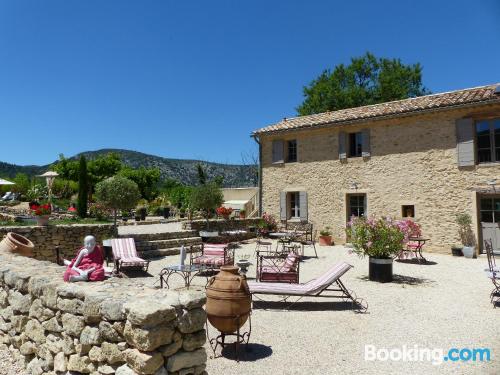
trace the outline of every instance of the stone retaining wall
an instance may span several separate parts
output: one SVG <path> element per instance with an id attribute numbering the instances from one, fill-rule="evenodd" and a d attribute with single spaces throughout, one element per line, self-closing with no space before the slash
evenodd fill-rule
<path id="1" fill-rule="evenodd" d="M 112 279 L 102 282 L 70 284 L 62 281 L 64 268 L 48 262 L 7 254 L 0 254 L 0 344 L 8 347 L 15 357 L 25 364 L 28 373 L 37 375 L 69 372 L 99 375 L 113 374 L 122 375 L 147 374 L 165 375 L 170 374 L 204 374 L 207 356 L 203 346 L 206 340 L 205 329 L 206 313 L 202 307 L 205 302 L 205 294 L 197 291 L 170 291 L 154 289 L 144 285 L 137 279 Z"/>
<path id="2" fill-rule="evenodd" d="M 224 219 L 216 220 L 210 220 L 210 230 L 226 231 L 231 230 L 248 230 L 249 227 L 255 227 L 261 219 L 259 218 L 250 218 L 246 219 L 238 219 L 222 220 Z M 182 223 L 183 229 L 200 231 L 206 229 L 206 220 L 194 220 L 192 221 L 187 221 Z"/>
<path id="3" fill-rule="evenodd" d="M 60 255 L 67 259 L 72 259 L 75 255 L 77 249 L 83 246 L 83 240 L 86 235 L 94 235 L 100 244 L 103 239 L 112 238 L 114 237 L 113 225 L 109 224 L 77 224 L 73 225 L 26 226 L 0 227 L 0 241 L 9 232 L 13 232 L 25 236 L 35 244 L 34 257 L 39 260 L 48 260 L 54 262 L 56 261 L 56 247 L 59 247 Z"/>

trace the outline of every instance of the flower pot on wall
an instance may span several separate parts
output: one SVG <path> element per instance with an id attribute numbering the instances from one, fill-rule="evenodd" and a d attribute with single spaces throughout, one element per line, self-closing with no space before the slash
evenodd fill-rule
<path id="1" fill-rule="evenodd" d="M 464 257 L 469 258 L 473 258 L 474 256 L 474 252 L 475 248 L 471 246 L 465 246 L 462 248 L 462 252 L 464 256 Z"/>
<path id="2" fill-rule="evenodd" d="M 319 245 L 322 246 L 331 246 L 332 244 L 332 236 L 319 236 Z"/>
<path id="3" fill-rule="evenodd" d="M 369 257 L 369 280 L 383 283 L 387 282 L 391 282 L 393 279 L 393 259 L 379 258 Z"/>
<path id="4" fill-rule="evenodd" d="M 49 222 L 49 215 L 42 215 L 40 216 L 36 216 L 37 225 L 40 226 L 47 226 Z"/>

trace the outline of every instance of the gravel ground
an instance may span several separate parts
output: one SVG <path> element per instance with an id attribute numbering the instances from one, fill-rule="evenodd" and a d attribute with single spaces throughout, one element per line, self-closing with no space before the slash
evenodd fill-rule
<path id="1" fill-rule="evenodd" d="M 232 349 L 227 347 L 223 357 L 208 360 L 207 369 L 209 374 L 255 374 L 272 372 L 276 374 L 328 374 L 332 373 L 355 374 L 436 374 L 449 373 L 472 374 L 500 374 L 500 326 L 499 322 L 500 308 L 493 309 L 488 297 L 492 286 L 482 270 L 487 267 L 486 258 L 473 259 L 437 254 L 424 254 L 430 263 L 425 265 L 394 262 L 395 282 L 384 284 L 367 281 L 368 260 L 359 258 L 341 246 L 325 247 L 317 246 L 319 259 L 309 258 L 300 265 L 300 280 L 305 282 L 319 275 L 336 262 L 343 260 L 355 266 L 342 279 L 348 288 L 369 302 L 369 311 L 365 314 L 358 314 L 352 311 L 350 305 L 339 300 L 315 299 L 302 299 L 288 311 L 275 308 L 284 306 L 279 303 L 262 303 L 254 308 L 252 318 L 252 335 L 250 341 L 250 352 L 243 354 L 239 364 L 232 360 Z M 364 361 L 364 345 L 375 345 L 377 349 L 412 348 L 416 345 L 421 348 L 443 349 L 445 355 L 450 348 L 491 348 L 492 362 L 443 362 L 437 366 L 428 361 Z M 178 256 L 172 256 L 152 263 L 151 270 L 156 283 L 159 270 L 165 265 L 178 263 Z M 253 256 L 254 244 L 247 244 L 237 250 L 237 255 L 252 254 L 250 260 L 255 263 Z M 205 277 L 195 277 L 192 287 L 202 288 L 206 281 Z M 182 283 L 180 276 L 173 275 L 170 281 L 173 288 L 181 287 Z M 249 279 L 255 277 L 255 265 L 250 267 Z"/>
<path id="2" fill-rule="evenodd" d="M 169 222 L 171 223 L 159 224 L 139 225 L 135 225 L 119 226 L 118 230 L 120 235 L 125 234 L 139 234 L 152 233 L 175 232 L 182 231 L 182 222 Z"/>
<path id="3" fill-rule="evenodd" d="M 20 363 L 14 360 L 12 356 L 9 351 L 5 345 L 0 345 L 0 375 L 23 375 L 27 374 Z"/>

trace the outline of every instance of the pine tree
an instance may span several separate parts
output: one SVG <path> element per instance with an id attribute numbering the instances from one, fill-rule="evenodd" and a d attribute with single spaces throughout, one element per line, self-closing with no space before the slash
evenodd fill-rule
<path id="1" fill-rule="evenodd" d="M 79 163 L 79 184 L 78 197 L 77 208 L 78 214 L 81 218 L 85 218 L 87 216 L 88 200 L 88 179 L 87 164 L 85 156 L 81 155 Z"/>

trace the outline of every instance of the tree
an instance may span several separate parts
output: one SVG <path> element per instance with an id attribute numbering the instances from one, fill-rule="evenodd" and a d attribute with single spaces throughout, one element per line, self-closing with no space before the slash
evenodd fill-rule
<path id="1" fill-rule="evenodd" d="M 160 170 L 157 168 L 152 168 L 150 169 L 142 167 L 137 169 L 133 169 L 128 167 L 126 167 L 121 170 L 119 174 L 124 177 L 128 178 L 136 183 L 139 189 L 142 198 L 150 201 L 157 195 L 158 191 L 158 185 L 160 180 L 161 174 Z"/>
<path id="2" fill-rule="evenodd" d="M 136 183 L 122 176 L 116 176 L 105 179 L 96 185 L 96 190 L 95 194 L 98 201 L 108 208 L 113 210 L 115 230 L 116 230 L 117 210 L 128 210 L 134 208 L 140 199 L 140 194 L 139 189 Z"/>
<path id="3" fill-rule="evenodd" d="M 197 168 L 198 180 L 198 181 L 200 185 L 204 185 L 206 183 L 207 177 L 206 173 L 202 165 L 198 163 L 196 167 Z"/>
<path id="4" fill-rule="evenodd" d="M 81 155 L 79 163 L 79 179 L 77 209 L 78 214 L 81 218 L 85 218 L 87 216 L 88 200 L 88 181 L 87 164 L 85 156 Z"/>
<path id="5" fill-rule="evenodd" d="M 31 183 L 29 178 L 27 174 L 23 173 L 17 173 L 13 180 L 14 183 L 16 184 L 12 186 L 12 191 L 25 195 L 31 187 Z"/>
<path id="6" fill-rule="evenodd" d="M 422 84 L 422 68 L 420 64 L 404 65 L 400 59 L 377 58 L 368 51 L 364 56 L 351 59 L 351 64 L 346 66 L 342 64 L 336 66 L 333 71 L 325 70 L 307 86 L 303 88 L 304 100 L 296 109 L 299 115 L 306 115 L 391 101 L 420 96 L 430 93 Z"/>
<path id="7" fill-rule="evenodd" d="M 203 211 L 206 217 L 207 231 L 209 228 L 209 222 L 210 212 L 214 210 L 218 207 L 223 203 L 223 193 L 220 187 L 216 183 L 212 182 L 208 182 L 208 183 L 194 187 L 191 192 L 190 201 L 191 207 L 194 209 L 198 209 Z"/>

